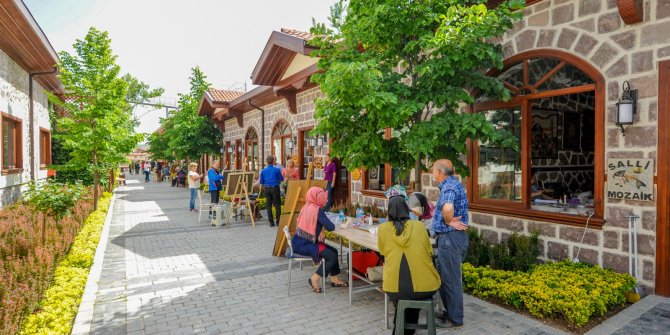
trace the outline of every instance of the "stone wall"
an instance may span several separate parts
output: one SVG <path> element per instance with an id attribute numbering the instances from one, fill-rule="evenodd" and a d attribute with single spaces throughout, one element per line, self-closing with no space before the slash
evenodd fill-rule
<path id="1" fill-rule="evenodd" d="M 21 186 L 30 180 L 30 151 L 29 120 L 28 73 L 9 57 L 4 51 L 0 49 L 0 111 L 18 118 L 22 120 L 23 149 L 23 172 L 14 174 L 0 176 L 0 207 L 13 202 L 20 196 Z M 39 128 L 50 129 L 47 107 L 47 96 L 44 89 L 35 81 L 33 94 L 35 122 L 34 127 L 35 151 L 35 164 L 33 168 L 37 179 L 46 178 L 47 172 L 39 169 Z"/>
<path id="2" fill-rule="evenodd" d="M 264 147 L 265 157 L 271 154 L 271 139 L 273 127 L 281 120 L 286 121 L 291 129 L 292 135 L 298 137 L 298 130 L 302 128 L 315 125 L 314 117 L 315 103 L 315 99 L 323 95 L 321 91 L 316 87 L 304 91 L 297 94 L 297 114 L 290 113 L 287 102 L 283 99 L 260 107 L 265 110 L 265 143 Z M 235 119 L 226 120 L 225 126 L 224 141 L 231 141 L 232 144 L 239 139 L 244 143 L 244 137 L 248 128 L 253 126 L 259 136 L 259 145 L 261 141 L 261 110 L 254 110 L 244 113 L 243 118 L 243 127 L 239 127 Z M 323 178 L 323 169 L 314 169 L 314 177 L 317 179 Z M 327 143 L 319 150 L 317 150 L 317 154 L 325 154 L 328 150 Z M 297 143 L 295 143 L 296 147 L 293 151 L 297 153 Z"/>
<path id="3" fill-rule="evenodd" d="M 670 58 L 670 0 L 644 1 L 645 17 L 643 23 L 628 26 L 621 20 L 614 0 L 544 0 L 524 10 L 525 18 L 503 37 L 503 43 L 506 56 L 535 49 L 555 49 L 571 53 L 588 62 L 598 69 L 606 80 L 606 98 L 605 143 L 605 158 L 625 157 L 630 158 L 656 158 L 657 142 L 657 127 L 658 61 Z M 655 226 L 656 216 L 655 203 L 605 199 L 605 224 L 602 230 L 587 229 L 584 238 L 584 243 L 580 243 L 584 229 L 483 213 L 474 213 L 471 218 L 473 225 L 480 228 L 490 240 L 503 240 L 513 231 L 528 233 L 538 229 L 542 238 L 543 258 L 548 259 L 576 258 L 578 253 L 581 261 L 597 264 L 623 272 L 628 272 L 628 239 L 626 215 L 634 213 L 642 217 L 638 232 L 639 248 L 644 286 L 653 290 L 655 265 Z M 635 116 L 635 124 L 627 130 L 626 137 L 622 136 L 615 124 L 616 114 L 616 102 L 620 96 L 622 83 L 629 80 L 631 89 L 639 89 L 638 112 Z"/>

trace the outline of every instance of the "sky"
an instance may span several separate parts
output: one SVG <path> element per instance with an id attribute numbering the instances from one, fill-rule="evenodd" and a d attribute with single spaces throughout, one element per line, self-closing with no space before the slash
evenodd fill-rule
<path id="1" fill-rule="evenodd" d="M 123 73 L 129 73 L 152 87 L 161 87 L 165 89 L 164 104 L 174 104 L 178 93 L 188 93 L 190 69 L 198 64 L 214 88 L 245 88 L 251 90 L 250 75 L 272 31 L 287 28 L 309 31 L 314 17 L 318 22 L 325 22 L 329 13 L 329 8 L 336 0 L 105 0 L 23 0 L 57 52 L 64 51 L 73 52 L 72 46 L 77 39 L 83 39 L 91 26 L 108 32 L 112 41 L 111 45 Z M 151 133 L 159 127 L 159 117 L 165 117 L 165 109 L 159 110 L 140 108 L 134 113 L 141 121 L 137 131 Z"/>

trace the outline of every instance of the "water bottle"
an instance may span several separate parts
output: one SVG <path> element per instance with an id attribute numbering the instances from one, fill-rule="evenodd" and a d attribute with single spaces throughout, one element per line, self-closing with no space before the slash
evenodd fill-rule
<path id="1" fill-rule="evenodd" d="M 356 224 L 361 224 L 364 216 L 364 210 L 361 208 L 357 208 L 356 211 Z"/>
<path id="2" fill-rule="evenodd" d="M 344 213 L 344 210 L 341 209 L 339 212 L 338 218 L 340 222 L 340 223 L 344 223 L 346 221 L 346 217 Z"/>

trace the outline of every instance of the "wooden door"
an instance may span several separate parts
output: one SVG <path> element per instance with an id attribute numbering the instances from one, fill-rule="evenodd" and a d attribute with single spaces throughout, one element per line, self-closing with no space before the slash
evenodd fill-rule
<path id="1" fill-rule="evenodd" d="M 670 199 L 670 81 L 670 60 L 659 62 L 658 132 L 657 190 L 656 255 L 656 269 L 655 288 L 656 294 L 664 296 L 670 296 L 670 209 L 669 203 Z"/>

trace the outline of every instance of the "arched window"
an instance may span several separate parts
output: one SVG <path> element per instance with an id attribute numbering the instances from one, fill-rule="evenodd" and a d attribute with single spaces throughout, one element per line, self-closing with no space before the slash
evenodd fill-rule
<path id="1" fill-rule="evenodd" d="M 248 169 L 252 171 L 257 171 L 259 168 L 259 148 L 258 135 L 256 131 L 253 127 L 249 127 L 245 136 L 245 151 L 248 165 Z"/>
<path id="2" fill-rule="evenodd" d="M 292 153 L 292 148 L 289 147 L 289 141 L 291 141 L 291 137 L 292 133 L 289 125 L 286 121 L 282 120 L 277 123 L 273 129 L 272 134 L 272 155 L 276 157 L 276 161 L 281 164 L 285 166 L 286 156 Z"/>
<path id="3" fill-rule="evenodd" d="M 471 143 L 469 161 L 472 177 L 469 181 L 472 209 L 541 220 L 574 224 L 584 223 L 589 214 L 595 212 L 595 220 L 591 219 L 590 224 L 597 226 L 602 224 L 603 205 L 604 109 L 604 82 L 601 75 L 587 63 L 571 55 L 552 50 L 548 51 L 533 51 L 515 56 L 507 61 L 503 70 L 495 74 L 514 95 L 508 102 L 494 101 L 485 96 L 478 96 L 473 107 L 474 112 L 481 113 L 498 128 L 510 131 L 519 140 L 519 150 L 499 147 L 491 143 Z"/>

